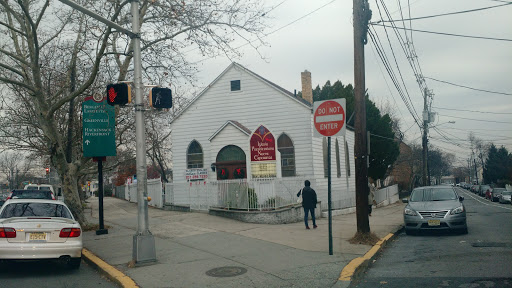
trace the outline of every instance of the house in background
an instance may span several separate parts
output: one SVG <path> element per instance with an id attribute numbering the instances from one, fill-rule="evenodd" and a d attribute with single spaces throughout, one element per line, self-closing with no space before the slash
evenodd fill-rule
<path id="1" fill-rule="evenodd" d="M 318 200 L 322 202 L 322 210 L 327 209 L 327 141 L 325 137 L 321 138 L 314 137 L 311 73 L 307 71 L 301 73 L 303 99 L 236 63 L 232 63 L 204 90 L 171 120 L 172 138 L 173 187 L 170 195 L 166 195 L 166 202 L 178 205 L 189 205 L 193 209 L 208 209 L 215 206 L 230 205 L 237 201 L 249 203 L 247 208 L 257 208 L 263 205 L 276 206 L 288 205 L 296 201 L 296 194 L 304 184 L 304 180 L 310 180 L 318 195 Z M 332 209 L 355 207 L 354 131 L 347 129 L 345 136 L 331 137 Z M 234 194 L 237 198 L 221 199 L 227 193 Z M 256 195 L 242 197 L 243 190 Z M 257 206 L 252 206 L 251 201 L 256 201 Z M 232 183 L 227 189 L 225 183 Z"/>

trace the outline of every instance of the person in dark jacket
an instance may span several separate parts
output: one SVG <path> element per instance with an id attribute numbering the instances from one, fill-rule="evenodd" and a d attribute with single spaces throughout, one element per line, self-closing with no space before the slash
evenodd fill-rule
<path id="1" fill-rule="evenodd" d="M 311 215 L 313 224 L 313 228 L 317 228 L 314 209 L 315 209 L 317 202 L 317 196 L 315 190 L 310 187 L 310 182 L 309 180 L 305 180 L 305 187 L 298 192 L 297 195 L 298 197 L 302 197 L 302 204 L 304 211 L 304 220 L 306 228 L 306 229 L 310 229 L 308 223 L 308 214 L 310 211 Z"/>

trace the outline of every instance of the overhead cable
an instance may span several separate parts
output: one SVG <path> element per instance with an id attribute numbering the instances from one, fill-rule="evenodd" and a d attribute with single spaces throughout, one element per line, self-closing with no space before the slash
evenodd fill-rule
<path id="1" fill-rule="evenodd" d="M 386 27 L 405 30 L 410 30 L 410 31 L 426 33 L 442 35 L 446 36 L 450 36 L 467 38 L 482 39 L 487 40 L 504 41 L 508 41 L 512 42 L 512 39 L 503 38 L 499 38 L 480 36 L 466 35 L 449 33 L 441 32 L 429 31 L 425 30 L 413 29 L 402 27 L 395 27 L 383 24 L 379 24 L 375 23 L 370 25 L 375 26 L 377 26 Z"/>
<path id="2" fill-rule="evenodd" d="M 484 92 L 496 94 L 507 95 L 512 95 L 512 93 L 510 93 L 500 92 L 487 90 L 474 88 L 458 84 L 456 84 L 446 81 L 436 79 L 429 77 L 424 77 L 424 78 L 439 82 L 455 86 L 469 89 Z"/>

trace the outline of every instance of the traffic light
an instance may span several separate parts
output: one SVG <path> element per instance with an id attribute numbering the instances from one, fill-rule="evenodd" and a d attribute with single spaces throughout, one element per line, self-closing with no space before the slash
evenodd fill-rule
<path id="1" fill-rule="evenodd" d="M 172 108 L 172 94 L 171 89 L 167 88 L 165 88 L 153 87 L 150 92 L 149 97 L 150 106 L 154 108 Z"/>
<path id="2" fill-rule="evenodd" d="M 47 175 L 49 174 L 50 170 L 50 168 L 46 168 L 45 170 Z"/>
<path id="3" fill-rule="evenodd" d="M 127 103 L 131 103 L 131 88 L 128 84 L 124 83 L 118 83 L 116 84 L 111 84 L 107 85 L 107 101 L 109 105 L 126 105 Z"/>

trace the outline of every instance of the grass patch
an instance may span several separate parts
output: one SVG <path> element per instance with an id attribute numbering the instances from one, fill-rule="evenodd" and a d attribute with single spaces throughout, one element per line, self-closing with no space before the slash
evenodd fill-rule
<path id="1" fill-rule="evenodd" d="M 374 246 L 378 241 L 382 240 L 380 238 L 373 233 L 372 232 L 366 233 L 357 232 L 353 237 L 348 240 L 350 244 L 362 244 Z"/>
<path id="2" fill-rule="evenodd" d="M 85 231 L 95 231 L 100 229 L 99 224 L 95 224 L 89 223 L 83 226 L 82 225 L 82 230 Z M 104 225 L 104 228 L 107 229 L 112 228 L 108 225 Z"/>

